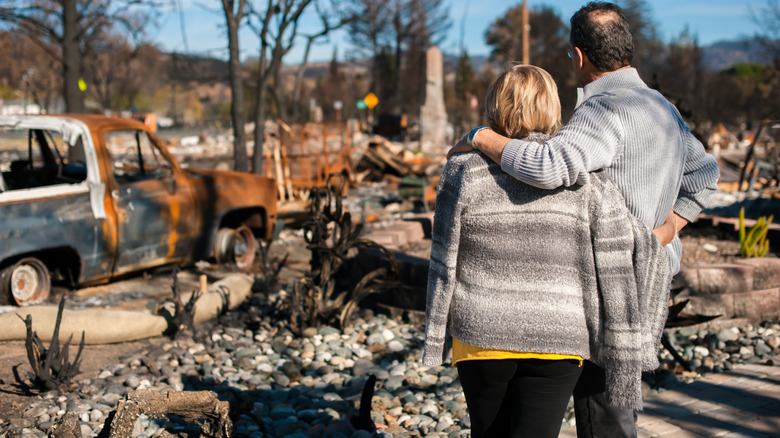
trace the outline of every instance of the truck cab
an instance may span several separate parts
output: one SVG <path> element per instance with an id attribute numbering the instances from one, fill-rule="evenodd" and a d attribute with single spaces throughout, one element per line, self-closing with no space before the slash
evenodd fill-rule
<path id="1" fill-rule="evenodd" d="M 53 281 L 75 286 L 101 283 L 135 272 L 170 264 L 185 265 L 205 258 L 247 266 L 253 262 L 257 239 L 269 239 L 276 219 L 276 194 L 273 180 L 261 176 L 235 172 L 182 168 L 152 131 L 140 121 L 93 115 L 56 115 L 52 116 L 0 116 L 0 284 L 0 303 L 6 300 L 23 306 L 46 299 Z"/>

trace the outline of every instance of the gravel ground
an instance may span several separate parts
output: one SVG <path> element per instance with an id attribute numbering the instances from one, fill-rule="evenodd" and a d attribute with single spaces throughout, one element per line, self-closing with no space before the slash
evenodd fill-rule
<path id="1" fill-rule="evenodd" d="M 79 415 L 83 437 L 97 436 L 103 428 L 106 418 L 129 391 L 142 389 L 190 391 L 209 390 L 245 409 L 234 423 L 237 436 L 260 437 L 358 437 L 469 436 L 470 422 L 456 370 L 450 366 L 426 367 L 420 363 L 423 334 L 421 326 L 398 322 L 365 309 L 344 332 L 332 327 L 308 328 L 300 338 L 290 332 L 280 312 L 280 296 L 266 298 L 257 296 L 238 311 L 229 312 L 216 321 L 199 326 L 195 335 L 153 342 L 116 364 L 97 371 L 97 377 L 78 380 L 71 392 L 48 391 L 30 398 L 30 404 L 17 416 L 0 420 L 0 437 L 25 436 L 46 436 L 53 424 L 68 411 Z M 662 369 L 645 377 L 646 395 L 694 380 L 701 373 L 728 370 L 738 363 L 753 363 L 780 352 L 780 323 L 768 322 L 758 326 L 732 327 L 711 331 L 685 328 L 669 332 L 670 340 L 695 369 L 685 373 L 664 349 L 660 353 Z M 132 437 L 181 436 L 198 436 L 197 426 L 173 419 L 157 420 L 143 416 L 136 424 Z M 361 392 L 370 374 L 377 378 L 370 417 L 378 428 L 375 432 L 356 430 L 352 421 L 357 415 Z M 569 411 L 563 425 L 572 421 Z"/>

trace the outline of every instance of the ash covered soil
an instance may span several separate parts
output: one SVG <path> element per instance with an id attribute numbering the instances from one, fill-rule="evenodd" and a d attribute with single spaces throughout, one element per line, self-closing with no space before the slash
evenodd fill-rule
<path id="1" fill-rule="evenodd" d="M 680 236 L 683 249 L 683 258 L 681 262 L 682 267 L 715 264 L 732 262 L 740 257 L 740 247 L 738 231 L 732 231 L 697 225 L 693 223 L 681 231 Z M 776 253 L 767 253 L 767 257 L 777 257 Z"/>
<path id="2" fill-rule="evenodd" d="M 83 437 L 99 435 L 107 417 L 128 392 L 139 389 L 210 390 L 241 407 L 241 414 L 233 420 L 238 436 L 321 436 L 338 433 L 348 437 L 373 436 L 354 425 L 361 391 L 370 373 L 377 377 L 376 393 L 372 403 L 371 419 L 377 426 L 376 436 L 468 436 L 470 421 L 454 367 L 423 367 L 420 361 L 424 337 L 421 325 L 395 320 L 367 309 L 359 312 L 352 326 L 343 332 L 333 327 L 310 328 L 301 337 L 293 335 L 286 320 L 282 294 L 258 294 L 239 309 L 198 327 L 194 336 L 176 339 L 160 338 L 118 344 L 85 346 L 80 371 L 69 391 L 40 391 L 29 386 L 30 369 L 23 341 L 0 342 L 0 437 L 25 436 L 46 436 L 54 423 L 70 410 L 78 414 Z M 683 350 L 710 349 L 709 360 L 696 362 L 700 372 L 726 371 L 740 362 L 756 362 L 780 352 L 780 324 L 770 321 L 758 326 L 737 327 L 713 331 L 682 329 L 670 333 Z M 683 266 L 729 262 L 739 256 L 738 233 L 692 225 L 680 233 L 684 250 Z M 169 436 L 198 436 L 192 425 L 141 417 L 132 436 Z M 662 371 L 644 384 L 647 395 L 694 378 L 696 373 L 681 375 L 668 353 L 661 351 Z M 169 272 L 136 280 L 170 291 Z M 289 235 L 282 250 L 295 254 L 306 254 L 302 239 Z M 160 297 L 111 303 L 120 308 L 142 308 Z M 300 258 L 292 275 L 300 275 L 306 264 Z M 91 296 L 68 304 L 84 306 Z M 563 425 L 572 420 L 569 411 Z"/>

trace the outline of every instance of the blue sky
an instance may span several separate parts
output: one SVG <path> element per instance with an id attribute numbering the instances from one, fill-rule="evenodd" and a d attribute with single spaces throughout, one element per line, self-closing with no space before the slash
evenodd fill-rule
<path id="1" fill-rule="evenodd" d="M 759 30 L 751 17 L 750 8 L 757 11 L 765 4 L 765 0 L 653 0 L 647 2 L 650 6 L 653 19 L 664 41 L 671 41 L 687 28 L 698 40 L 700 45 L 707 45 L 720 40 L 732 40 L 740 37 L 753 35 Z M 467 16 L 463 41 L 471 56 L 486 55 L 490 51 L 484 42 L 484 32 L 495 19 L 522 1 L 481 0 L 477 2 L 465 0 L 443 0 L 450 6 L 451 30 L 441 47 L 444 52 L 454 54 L 458 52 L 463 17 Z M 214 9 L 206 9 L 204 1 L 190 0 L 178 0 L 182 5 L 182 13 L 185 23 L 187 43 L 190 53 L 226 58 L 227 41 L 224 30 L 224 17 L 219 9 L 220 2 L 210 1 Z M 164 9 L 159 21 L 159 29 L 150 32 L 150 38 L 167 51 L 186 52 L 178 12 L 174 9 Z M 344 32 L 339 32 L 317 47 L 310 56 L 310 61 L 326 61 L 331 59 L 335 45 L 341 60 L 350 48 Z M 565 21 L 588 0 L 554 0 L 542 1 L 528 0 L 529 8 L 541 5 L 551 5 Z M 242 57 L 256 56 L 258 41 L 249 30 L 245 30 L 241 37 Z M 286 64 L 295 64 L 301 61 L 303 46 L 302 42 L 285 57 Z M 301 30 L 316 31 L 317 21 L 311 16 L 302 22 Z"/>

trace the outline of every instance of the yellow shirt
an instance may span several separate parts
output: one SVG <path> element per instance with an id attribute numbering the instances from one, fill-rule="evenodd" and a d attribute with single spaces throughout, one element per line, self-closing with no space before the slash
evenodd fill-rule
<path id="1" fill-rule="evenodd" d="M 578 361 L 580 366 L 582 366 L 582 357 L 577 355 L 553 354 L 547 353 L 525 352 L 518 352 L 507 350 L 503 350 L 489 349 L 470 345 L 453 338 L 453 346 L 452 353 L 453 359 L 452 366 L 461 361 L 468 360 L 484 360 L 507 359 L 534 359 L 557 360 L 565 360 L 569 359 Z"/>

